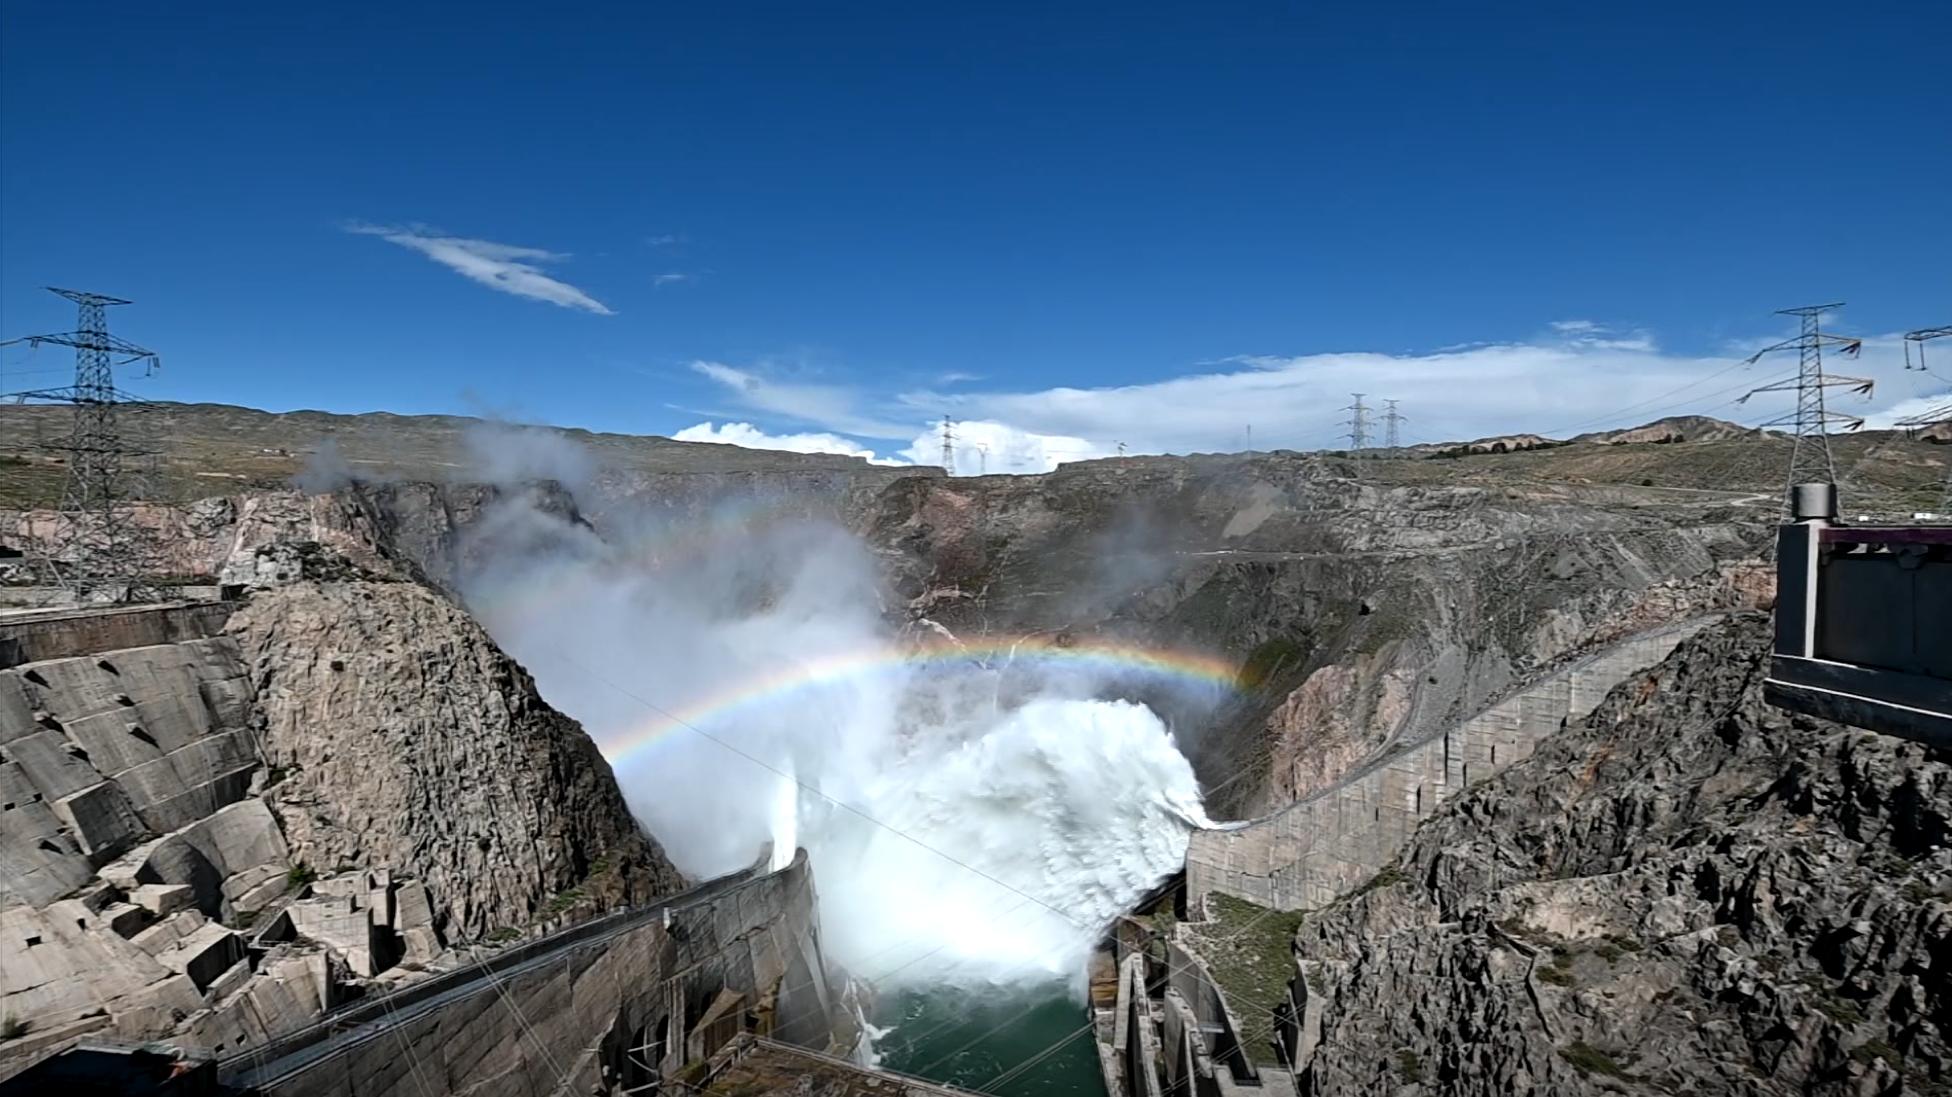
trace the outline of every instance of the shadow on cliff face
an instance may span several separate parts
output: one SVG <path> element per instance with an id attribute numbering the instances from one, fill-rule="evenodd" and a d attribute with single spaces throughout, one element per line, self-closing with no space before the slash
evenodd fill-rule
<path id="1" fill-rule="evenodd" d="M 545 513 L 509 492 L 466 534 L 457 586 L 497 640 L 529 668 L 549 701 L 582 721 L 612 762 L 634 810 L 684 871 L 703 877 L 744 867 L 767 846 L 808 848 L 819 876 L 826 936 L 839 962 L 872 981 L 920 983 L 1075 977 L 1101 924 L 1180 864 L 1190 828 L 1205 823 L 1192 773 L 1158 714 L 1120 699 L 1173 665 L 1116 652 L 997 638 L 903 635 L 890 625 L 877 557 L 843 529 L 734 501 L 684 520 L 650 513 L 611 518 L 606 539 L 561 513 Z"/>

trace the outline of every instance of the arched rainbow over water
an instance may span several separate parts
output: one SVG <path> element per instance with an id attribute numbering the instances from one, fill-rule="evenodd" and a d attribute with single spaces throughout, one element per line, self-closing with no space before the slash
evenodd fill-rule
<path id="1" fill-rule="evenodd" d="M 720 719 L 739 710 L 769 703 L 805 689 L 863 677 L 961 665 L 1005 666 L 1020 665 L 1073 667 L 1119 677 L 1147 677 L 1232 693 L 1237 687 L 1238 669 L 1232 664 L 1204 654 L 1092 639 L 1058 642 L 1047 636 L 999 636 L 958 643 L 885 645 L 802 660 L 767 675 L 739 682 L 670 712 L 656 713 L 648 722 L 602 745 L 603 754 L 613 763 L 622 763 L 679 729 Z"/>

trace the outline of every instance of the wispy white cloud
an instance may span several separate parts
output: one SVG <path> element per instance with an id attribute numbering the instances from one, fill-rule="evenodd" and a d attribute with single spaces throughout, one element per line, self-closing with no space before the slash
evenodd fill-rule
<path id="1" fill-rule="evenodd" d="M 657 287 L 694 281 L 694 275 L 683 272 L 666 272 L 657 274 L 653 278 L 653 286 Z"/>
<path id="2" fill-rule="evenodd" d="M 559 262 L 570 258 L 565 254 L 483 240 L 437 234 L 420 226 L 398 228 L 356 223 L 345 226 L 348 232 L 375 236 L 422 254 L 461 275 L 503 292 L 601 315 L 613 315 L 613 311 L 581 289 L 544 273 L 537 264 Z"/>
<path id="3" fill-rule="evenodd" d="M 906 425 L 860 411 L 861 392 L 848 386 L 785 382 L 718 362 L 694 361 L 691 369 L 724 387 L 731 398 L 750 411 L 763 412 L 790 422 L 809 424 L 840 433 L 873 438 L 908 438 L 916 428 L 911 423 Z"/>
<path id="4" fill-rule="evenodd" d="M 685 235 L 678 233 L 662 233 L 647 237 L 645 243 L 651 248 L 670 248 L 680 246 L 686 242 Z"/>

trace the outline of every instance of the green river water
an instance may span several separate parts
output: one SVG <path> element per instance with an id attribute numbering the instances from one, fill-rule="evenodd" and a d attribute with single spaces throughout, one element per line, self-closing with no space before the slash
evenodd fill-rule
<path id="1" fill-rule="evenodd" d="M 877 1004 L 873 1024 L 891 1030 L 874 1042 L 883 1067 L 1003 1097 L 1105 1097 L 1093 1037 L 1082 1029 L 1089 1023 L 1086 1009 L 1060 982 L 1033 988 L 991 988 L 975 992 L 947 987 L 890 994 Z M 998 1077 L 1072 1036 L 1076 1036 L 1030 1068 L 999 1083 Z"/>

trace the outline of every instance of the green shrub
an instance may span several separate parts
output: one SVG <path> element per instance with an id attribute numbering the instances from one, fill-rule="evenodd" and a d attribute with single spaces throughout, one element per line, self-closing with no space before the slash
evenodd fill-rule
<path id="1" fill-rule="evenodd" d="M 1423 1070 L 1420 1058 L 1413 1050 L 1403 1049 L 1397 1052 L 1396 1068 L 1399 1075 L 1407 1082 L 1418 1082 L 1422 1080 Z"/>
<path id="2" fill-rule="evenodd" d="M 11 1040 L 20 1038 L 28 1032 L 31 1023 L 24 1019 L 8 1015 L 0 1019 L 0 1040 Z"/>
<path id="3" fill-rule="evenodd" d="M 1632 1079 L 1631 1075 L 1609 1056 L 1593 1048 L 1582 1040 L 1558 1049 L 1558 1054 L 1583 1075 L 1599 1074 L 1623 1079 Z"/>

